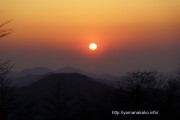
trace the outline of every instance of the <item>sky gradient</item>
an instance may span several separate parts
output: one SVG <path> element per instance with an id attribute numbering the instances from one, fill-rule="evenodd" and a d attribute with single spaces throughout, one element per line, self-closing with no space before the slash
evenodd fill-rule
<path id="1" fill-rule="evenodd" d="M 6 27 L 12 28 L 14 32 L 10 35 L 0 41 L 1 57 L 8 57 L 12 58 L 15 64 L 15 70 L 20 70 L 26 68 L 37 66 L 43 66 L 55 69 L 66 66 L 70 66 L 97 73 L 106 73 L 118 74 L 130 71 L 148 69 L 156 69 L 160 71 L 174 71 L 178 66 L 180 58 L 179 52 L 180 44 L 180 0 L 0 0 L 1 15 L 0 20 L 4 21 L 10 18 L 14 18 L 13 22 Z M 97 43 L 98 47 L 97 51 L 91 51 L 88 49 L 88 45 L 93 42 Z"/>

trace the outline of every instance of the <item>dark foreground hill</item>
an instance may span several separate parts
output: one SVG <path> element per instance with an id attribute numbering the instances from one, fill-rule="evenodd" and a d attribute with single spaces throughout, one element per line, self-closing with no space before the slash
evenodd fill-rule
<path id="1" fill-rule="evenodd" d="M 33 103 L 35 106 L 35 111 L 39 114 L 35 117 L 39 117 L 37 119 L 42 120 L 40 119 L 48 118 L 47 115 L 51 114 L 50 118 L 54 117 L 59 113 L 61 117 L 65 117 L 67 119 L 77 118 L 78 119 L 85 119 L 88 113 L 90 116 L 89 119 L 99 119 L 104 117 L 100 113 L 104 112 L 98 109 L 107 108 L 106 99 L 108 95 L 115 89 L 104 84 L 97 82 L 91 78 L 81 74 L 77 73 L 55 73 L 57 74 L 52 74 L 45 77 L 36 82 L 33 83 L 27 86 L 20 88 L 18 88 L 17 93 L 18 97 L 18 101 L 21 101 L 21 103 Z M 110 116 L 112 111 L 108 111 Z M 91 112 L 92 115 L 90 115 Z"/>
<path id="2" fill-rule="evenodd" d="M 27 86 L 16 89 L 17 97 L 17 101 L 19 101 L 19 105 L 18 110 L 15 111 L 15 116 L 12 116 L 13 120 L 73 120 L 120 120 L 118 119 L 127 120 L 139 120 L 143 119 L 150 120 L 156 119 L 157 120 L 163 120 L 166 118 L 179 117 L 179 110 L 180 106 L 179 102 L 180 98 L 177 90 L 173 89 L 177 86 L 172 82 L 168 85 L 172 86 L 164 88 L 153 86 L 159 85 L 158 79 L 154 77 L 150 79 L 147 77 L 142 77 L 142 80 L 145 81 L 149 80 L 154 82 L 147 83 L 143 82 L 139 83 L 129 82 L 124 90 L 122 87 L 116 88 L 110 87 L 105 84 L 98 82 L 94 79 L 82 74 L 78 73 L 57 73 L 51 74 L 45 76 L 39 80 Z M 132 112 L 136 112 L 136 115 L 128 114 Z M 143 114 L 149 112 L 154 114 Z M 123 115 L 122 111 L 128 115 Z"/>
<path id="3" fill-rule="evenodd" d="M 66 95 L 73 96 L 78 95 L 82 96 L 86 96 L 89 98 L 91 98 L 103 95 L 103 94 L 107 94 L 106 92 L 110 90 L 112 90 L 112 88 L 108 86 L 98 82 L 94 81 L 93 79 L 81 74 L 77 73 L 59 73 L 55 74 L 52 74 L 45 77 L 36 82 L 25 87 L 19 88 L 18 93 L 19 94 L 29 100 L 38 101 L 42 100 L 45 96 L 46 98 L 50 92 L 51 93 L 52 90 L 56 88 L 59 83 L 59 87 L 63 90 L 62 91 L 66 93 Z"/>

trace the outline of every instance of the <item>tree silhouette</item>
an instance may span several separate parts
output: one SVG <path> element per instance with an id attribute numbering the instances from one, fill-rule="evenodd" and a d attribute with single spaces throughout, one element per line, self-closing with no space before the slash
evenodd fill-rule
<path id="1" fill-rule="evenodd" d="M 11 71 L 13 67 L 13 65 L 12 65 L 10 60 L 8 59 L 4 60 L 4 61 L 0 59 L 0 119 L 4 120 L 8 119 L 7 116 L 8 116 L 8 112 L 6 111 L 9 111 L 10 107 L 9 108 L 10 102 L 12 99 L 12 95 L 10 95 L 13 87 L 10 86 L 11 82 L 8 78 L 8 76 Z M 4 29 L 4 27 L 12 21 L 12 19 L 1 23 L 0 26 L 0 39 L 12 33 L 12 30 L 10 29 Z"/>
<path id="2" fill-rule="evenodd" d="M 6 21 L 1 23 L 0 26 L 0 38 L 4 37 L 12 33 L 12 30 L 10 29 L 3 29 L 3 27 L 4 27 L 12 21 L 13 19 Z"/>
<path id="3" fill-rule="evenodd" d="M 16 110 L 16 114 L 12 116 L 12 120 L 32 120 L 36 119 L 37 115 L 38 117 L 38 112 L 36 111 L 37 107 L 38 106 L 34 103 L 29 101 L 21 104 L 19 104 L 19 108 L 17 112 Z"/>
<path id="4" fill-rule="evenodd" d="M 0 61 L 0 107 L 2 111 L 3 109 L 4 113 L 4 114 L 8 114 L 7 112 L 9 108 L 10 100 L 12 100 L 11 97 L 10 93 L 11 94 L 12 87 L 10 86 L 11 82 L 8 78 L 8 74 L 10 73 L 12 68 L 13 68 L 13 65 L 12 65 L 10 60 L 8 59 L 4 61 L 5 62 Z"/>
<path id="5" fill-rule="evenodd" d="M 179 95 L 180 87 L 180 69 L 178 69 L 177 76 L 175 77 L 171 76 L 169 77 L 165 86 L 166 94 L 167 98 L 166 103 L 166 111 L 168 114 L 172 114 L 176 113 L 176 114 L 180 114 L 180 112 L 178 113 L 175 112 L 179 111 L 177 109 L 178 104 L 176 103 L 178 103 L 180 99 L 179 100 L 180 94 Z"/>
<path id="6" fill-rule="evenodd" d="M 12 67 L 13 69 L 13 63 L 12 65 L 11 60 L 7 59 L 1 62 L 0 60 L 0 114 L 2 110 L 2 112 L 5 120 L 9 118 L 14 112 L 17 108 L 17 103 L 15 99 L 14 89 L 15 91 L 16 89 L 16 87 L 11 85 L 11 81 L 9 77 L 9 75 L 11 71 Z"/>
<path id="7" fill-rule="evenodd" d="M 62 120 L 66 118 L 67 116 L 66 117 L 67 113 L 66 102 L 68 101 L 65 97 L 63 92 L 64 92 L 62 88 L 62 81 L 60 80 L 58 80 L 56 84 L 52 87 L 52 92 L 51 90 L 50 95 L 47 99 L 46 97 L 46 103 L 43 107 L 44 111 L 43 115 L 45 118 L 45 120 Z"/>
<path id="8" fill-rule="evenodd" d="M 134 109 L 147 108 L 153 107 L 153 105 L 151 105 L 157 101 L 153 99 L 157 96 L 160 88 L 163 86 L 162 82 L 164 78 L 162 75 L 157 75 L 159 74 L 155 71 L 145 71 L 141 72 L 137 71 L 139 72 L 133 72 L 127 73 L 126 77 L 125 78 L 128 82 L 128 94 L 130 95 L 125 95 L 130 97 L 130 102 L 132 102 L 131 106 L 132 105 Z"/>

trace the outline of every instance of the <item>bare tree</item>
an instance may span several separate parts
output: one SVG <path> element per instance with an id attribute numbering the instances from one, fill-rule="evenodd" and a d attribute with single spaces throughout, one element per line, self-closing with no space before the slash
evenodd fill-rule
<path id="1" fill-rule="evenodd" d="M 7 114 L 8 104 L 10 99 L 8 97 L 9 91 L 11 90 L 10 83 L 11 83 L 9 79 L 8 81 L 8 75 L 12 69 L 13 67 L 13 65 L 12 65 L 10 60 L 8 59 L 4 60 L 4 61 L 0 59 L 0 119 L 5 120 L 6 120 L 8 115 Z M 0 39 L 12 33 L 12 30 L 10 29 L 4 29 L 4 27 L 12 21 L 12 19 L 1 23 L 0 24 Z"/>
<path id="2" fill-rule="evenodd" d="M 153 96 L 157 96 L 157 95 L 159 92 L 159 90 L 162 86 L 163 85 L 162 82 L 164 80 L 164 76 L 162 76 L 155 71 L 145 71 L 141 72 L 137 71 L 139 72 L 132 72 L 128 73 L 125 79 L 128 81 L 129 95 L 134 99 L 133 101 L 136 108 L 137 106 L 137 108 L 146 106 L 151 107 L 153 106 L 151 101 L 155 101 Z"/>
<path id="3" fill-rule="evenodd" d="M 4 108 L 5 108 L 7 103 L 6 104 L 7 100 L 7 95 L 8 89 L 10 86 L 10 80 L 8 80 L 8 77 L 7 79 L 9 72 L 10 74 L 12 67 L 13 69 L 13 65 L 12 65 L 10 60 L 8 59 L 6 60 L 4 61 L 6 62 L 1 62 L 0 60 L 0 106 Z"/>
<path id="4" fill-rule="evenodd" d="M 46 98 L 46 105 L 44 106 L 43 107 L 45 111 L 44 115 L 42 116 L 44 116 L 46 120 L 58 120 L 62 119 L 62 120 L 66 118 L 66 116 L 67 118 L 66 113 L 67 115 L 66 102 L 69 100 L 65 98 L 63 89 L 62 88 L 62 81 L 60 80 L 58 80 L 56 84 L 52 87 L 52 91 L 50 93 L 50 97 Z"/>
<path id="5" fill-rule="evenodd" d="M 13 67 L 13 65 L 12 65 L 10 60 L 8 59 L 4 61 L 0 60 L 0 106 L 1 110 L 5 111 L 3 112 L 7 114 L 7 112 L 9 104 L 9 98 L 10 100 L 9 94 L 11 90 L 11 85 L 10 87 L 11 82 L 8 78 L 8 75 L 11 71 Z"/>

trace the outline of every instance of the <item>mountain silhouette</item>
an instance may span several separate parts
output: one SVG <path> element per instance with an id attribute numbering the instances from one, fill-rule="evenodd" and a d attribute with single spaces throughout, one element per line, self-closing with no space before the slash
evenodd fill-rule
<path id="1" fill-rule="evenodd" d="M 74 73 L 74 72 L 83 74 L 92 78 L 99 82 L 104 83 L 107 85 L 114 86 L 112 87 L 117 87 L 117 81 L 120 81 L 121 79 L 121 77 L 119 76 L 117 76 L 105 73 L 103 74 L 97 74 L 89 72 L 84 71 L 80 69 L 71 67 L 66 67 L 56 70 L 56 73 Z"/>
<path id="2" fill-rule="evenodd" d="M 80 69 L 71 67 L 69 66 L 66 67 L 64 67 L 56 70 L 55 72 L 58 73 L 75 73 L 73 72 L 80 73 L 86 73 Z"/>
<path id="3" fill-rule="evenodd" d="M 35 102 L 43 101 L 44 98 L 48 97 L 49 92 L 49 90 L 50 92 L 59 80 L 62 84 L 63 91 L 67 92 L 66 93 L 66 95 L 71 96 L 78 98 L 80 96 L 86 96 L 85 98 L 89 99 L 89 100 L 93 98 L 93 96 L 103 96 L 101 95 L 106 94 L 106 91 L 108 91 L 112 89 L 112 88 L 104 84 L 100 83 L 89 77 L 85 75 L 78 73 L 56 73 L 47 76 L 27 86 L 20 88 L 19 88 L 17 93 L 21 96 L 23 96 L 22 100 L 24 99 L 28 100 L 37 101 Z"/>
<path id="4" fill-rule="evenodd" d="M 35 82 L 36 81 L 40 80 L 43 77 L 50 74 L 59 73 L 79 73 L 87 76 L 92 78 L 97 81 L 101 83 L 105 83 L 107 85 L 115 87 L 117 86 L 117 81 L 121 80 L 121 78 L 120 76 L 116 76 L 109 74 L 103 73 L 105 74 L 95 74 L 90 72 L 86 72 L 80 69 L 71 67 L 64 67 L 60 69 L 54 70 L 52 70 L 48 68 L 44 67 L 34 67 L 36 68 L 25 69 L 20 72 L 15 73 L 15 72 L 11 74 L 12 78 L 12 81 L 13 85 L 21 86 L 25 86 Z"/>
<path id="5" fill-rule="evenodd" d="M 16 77 L 16 78 L 20 77 L 24 77 L 28 75 L 43 75 L 48 73 L 52 73 L 54 71 L 50 69 L 45 67 L 36 67 L 34 68 L 25 69 L 19 72 L 15 72 L 11 74 L 12 77 Z"/>

